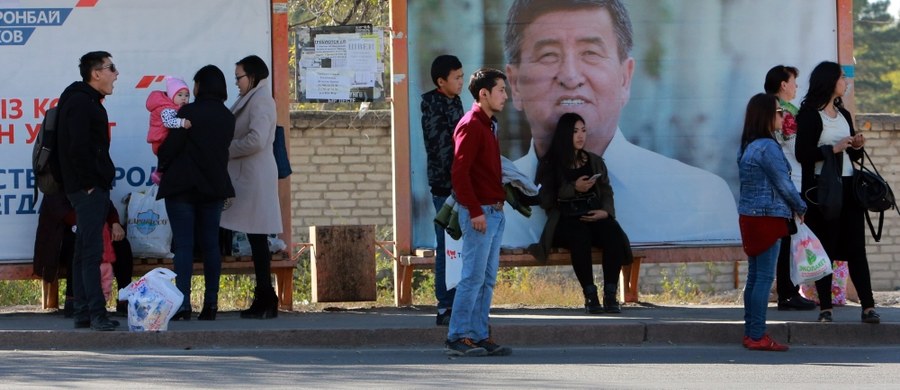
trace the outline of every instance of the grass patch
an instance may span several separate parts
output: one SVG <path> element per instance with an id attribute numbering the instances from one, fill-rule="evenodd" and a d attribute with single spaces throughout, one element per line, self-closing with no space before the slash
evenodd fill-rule
<path id="1" fill-rule="evenodd" d="M 584 299 L 580 288 L 570 268 L 561 266 L 555 273 L 546 268 L 517 267 L 500 269 L 492 303 L 499 306 L 536 307 L 581 307 Z M 376 254 L 377 298 L 376 302 L 336 304 L 332 303 L 311 304 L 311 278 L 309 253 L 305 253 L 299 260 L 294 271 L 293 289 L 294 309 L 301 311 L 319 310 L 325 307 L 357 307 L 361 305 L 392 306 L 394 302 L 393 259 L 387 254 L 377 249 Z M 740 290 L 722 292 L 706 291 L 688 274 L 686 265 L 681 265 L 671 273 L 667 270 L 662 270 L 661 293 L 641 292 L 641 301 L 656 304 L 741 304 Z M 243 310 L 252 302 L 255 279 L 253 275 L 223 275 L 220 280 L 219 307 L 222 311 Z M 41 282 L 37 280 L 21 281 L 0 281 L 0 307 L 21 306 L 39 306 L 41 301 Z M 417 305 L 430 306 L 437 304 L 434 295 L 434 273 L 430 270 L 415 270 L 413 275 L 413 300 Z M 191 304 L 195 311 L 202 309 L 204 284 L 203 276 L 192 276 Z M 378 240 L 386 240 L 391 231 L 383 229 L 377 232 Z M 59 303 L 64 303 L 65 280 L 61 280 Z M 706 275 L 711 278 L 715 277 L 715 268 L 709 268 Z M 115 294 L 108 304 L 110 308 L 115 306 Z M 596 272 L 597 279 L 603 274 Z M 600 281 L 597 286 L 602 290 Z"/>

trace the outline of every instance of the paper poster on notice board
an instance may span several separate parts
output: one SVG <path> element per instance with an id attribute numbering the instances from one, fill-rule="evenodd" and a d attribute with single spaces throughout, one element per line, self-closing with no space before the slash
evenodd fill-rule
<path id="1" fill-rule="evenodd" d="M 383 29 L 374 28 L 370 25 L 303 27 L 296 30 L 297 67 L 296 96 L 298 102 L 369 102 L 384 99 L 384 46 L 386 41 L 383 35 Z"/>

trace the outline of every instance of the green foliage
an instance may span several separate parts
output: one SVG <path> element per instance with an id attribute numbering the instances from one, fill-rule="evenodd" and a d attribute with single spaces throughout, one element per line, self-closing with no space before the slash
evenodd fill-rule
<path id="1" fill-rule="evenodd" d="M 888 0 L 858 0 L 853 2 L 854 26 L 854 55 L 856 59 L 856 73 L 854 82 L 856 102 L 860 112 L 875 113 L 897 113 L 900 106 L 900 25 L 894 17 L 887 12 Z"/>
<path id="2" fill-rule="evenodd" d="M 386 0 L 289 0 L 289 22 L 291 28 L 298 26 L 326 26 L 368 23 L 378 26 L 387 26 L 389 22 L 390 7 L 390 1 Z"/>
<path id="3" fill-rule="evenodd" d="M 497 285 L 505 285 L 513 289 L 528 291 L 533 288 L 536 277 L 534 268 L 530 267 L 511 267 L 509 268 L 502 268 L 498 271 L 497 280 Z"/>
<path id="4" fill-rule="evenodd" d="M 687 302 L 694 301 L 703 294 L 698 283 L 694 281 L 691 277 L 687 275 L 687 265 L 683 264 L 676 269 L 674 277 L 670 279 L 668 269 L 662 269 L 661 272 L 662 277 L 661 284 L 663 292 L 661 295 L 667 300 L 678 302 Z"/>
<path id="5" fill-rule="evenodd" d="M 0 280 L 0 307 L 22 305 L 31 305 L 35 304 L 39 305 L 41 301 L 41 280 L 27 280 L 23 281 L 15 280 Z"/>

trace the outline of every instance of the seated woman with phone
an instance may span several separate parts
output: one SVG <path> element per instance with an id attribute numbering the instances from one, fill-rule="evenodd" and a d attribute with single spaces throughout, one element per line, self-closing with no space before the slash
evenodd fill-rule
<path id="1" fill-rule="evenodd" d="M 586 137 L 586 127 L 582 117 L 574 113 L 566 113 L 559 119 L 549 151 L 539 163 L 536 180 L 541 186 L 539 197 L 548 217 L 539 242 L 529 247 L 530 252 L 539 260 L 545 261 L 551 247 L 560 246 L 569 249 L 573 269 L 584 293 L 586 312 L 593 314 L 604 313 L 620 313 L 621 309 L 616 296 L 621 267 L 632 262 L 629 239 L 615 219 L 613 192 L 609 182 L 606 165 L 601 157 L 583 149 Z M 603 249 L 603 305 L 600 304 L 597 287 L 594 283 L 592 264 L 592 245 Z"/>

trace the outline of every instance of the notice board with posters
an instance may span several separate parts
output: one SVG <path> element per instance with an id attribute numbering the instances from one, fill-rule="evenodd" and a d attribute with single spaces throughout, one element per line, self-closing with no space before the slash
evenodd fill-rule
<path id="1" fill-rule="evenodd" d="M 403 133 L 404 138 L 395 142 L 398 188 L 395 211 L 398 248 L 434 248 L 434 209 L 428 183 L 421 116 L 421 95 L 435 88 L 429 71 L 434 58 L 445 53 L 457 56 L 463 65 L 464 87 L 461 96 L 465 110 L 470 109 L 474 99 L 465 87 L 474 70 L 487 66 L 506 72 L 509 99 L 498 116 L 501 153 L 532 181 L 538 161 L 546 150 L 560 115 L 570 111 L 583 116 L 588 133 L 587 149 L 605 158 L 614 194 L 616 217 L 633 244 L 693 244 L 739 242 L 736 203 L 739 187 L 736 162 L 745 108 L 750 97 L 762 91 L 766 72 L 777 64 L 791 65 L 800 69 L 799 90 L 793 103 L 799 106 L 806 89 L 811 70 L 822 61 L 839 61 L 839 20 L 852 18 L 848 0 L 610 0 L 606 1 L 558 0 L 495 0 L 450 2 L 433 0 L 392 0 L 394 102 L 401 102 L 404 108 L 395 107 L 395 134 Z M 539 241 L 546 219 L 546 212 L 536 205 L 529 219 L 507 205 L 503 246 L 522 248 Z M 852 68 L 852 62 L 841 60 L 841 64 Z"/>
<path id="2" fill-rule="evenodd" d="M 374 27 L 370 24 L 357 24 L 355 25 L 311 27 L 300 27 L 295 30 L 295 46 L 297 55 L 296 94 L 298 102 L 316 102 L 323 103 L 346 102 L 370 102 L 384 99 L 385 42 L 383 29 Z"/>
<path id="3" fill-rule="evenodd" d="M 109 52 L 119 73 L 113 93 L 103 101 L 110 119 L 111 154 L 117 170 L 111 197 L 120 214 L 124 213 L 123 197 L 130 192 L 148 188 L 156 160 L 146 139 L 149 114 L 145 107 L 147 96 L 152 90 L 165 90 L 164 76 L 175 76 L 184 79 L 191 87 L 194 73 L 208 63 L 219 67 L 227 77 L 228 107 L 238 98 L 238 90 L 234 82 L 234 63 L 248 55 L 257 54 L 271 66 L 272 50 L 271 5 L 269 0 L 128 0 L 30 0 L 26 1 L 0 1 L 0 93 L 0 216 L 0 261 L 32 259 L 39 204 L 32 208 L 34 179 L 31 169 L 31 153 L 35 135 L 46 110 L 56 105 L 59 95 L 72 82 L 80 80 L 78 60 L 86 52 L 101 50 Z"/>

